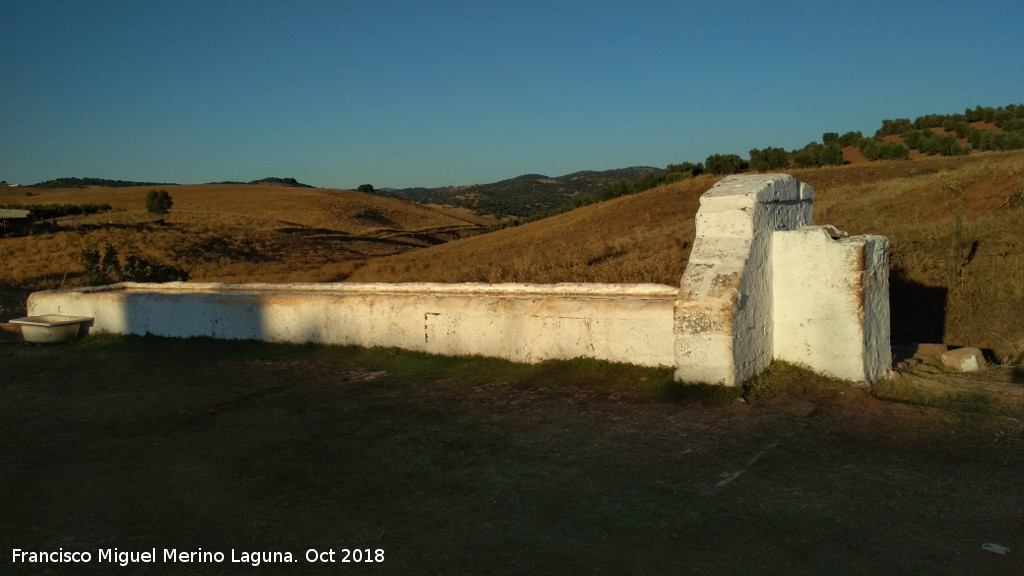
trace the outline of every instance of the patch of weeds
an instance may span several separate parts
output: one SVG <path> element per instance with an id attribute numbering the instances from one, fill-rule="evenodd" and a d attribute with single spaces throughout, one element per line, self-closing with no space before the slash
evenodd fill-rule
<path id="1" fill-rule="evenodd" d="M 906 385 L 897 380 L 889 379 L 885 379 L 877 382 L 872 386 L 871 393 L 877 399 L 902 403 L 925 406 L 929 405 L 934 395 L 927 393 L 919 388 Z"/>
<path id="2" fill-rule="evenodd" d="M 770 367 L 769 370 L 761 374 L 750 379 L 743 384 L 743 398 L 751 402 L 773 395 L 776 391 L 773 382 L 773 375 Z"/>
<path id="3" fill-rule="evenodd" d="M 871 391 L 872 395 L 877 399 L 931 408 L 962 415 L 975 414 L 991 415 L 996 414 L 1007 414 L 1016 412 L 1010 407 L 1006 406 L 996 398 L 991 395 L 976 391 L 944 392 L 929 390 L 922 387 L 904 383 L 899 380 L 884 380 L 874 384 Z"/>

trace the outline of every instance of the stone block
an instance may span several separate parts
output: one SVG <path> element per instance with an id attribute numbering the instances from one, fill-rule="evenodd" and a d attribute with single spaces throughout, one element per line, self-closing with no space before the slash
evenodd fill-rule
<path id="1" fill-rule="evenodd" d="M 943 352 L 939 357 L 942 364 L 946 368 L 960 372 L 972 372 L 980 370 L 985 367 L 986 363 L 982 352 L 980 349 L 972 347 L 965 347 Z"/>
<path id="2" fill-rule="evenodd" d="M 791 231 L 778 231 L 774 233 L 772 251 L 773 285 L 772 289 L 774 329 L 774 357 L 802 365 L 831 376 L 853 381 L 874 381 L 883 378 L 891 368 L 889 337 L 888 276 L 887 239 L 879 236 L 862 236 L 834 239 L 826 228 L 813 226 Z"/>

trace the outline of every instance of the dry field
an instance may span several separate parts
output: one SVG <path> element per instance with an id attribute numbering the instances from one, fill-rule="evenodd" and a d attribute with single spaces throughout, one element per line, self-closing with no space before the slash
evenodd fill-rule
<path id="1" fill-rule="evenodd" d="M 700 197 L 718 178 L 703 177 L 662 187 L 635 196 L 623 197 L 586 207 L 555 217 L 407 254 L 373 260 L 349 278 L 353 281 L 430 281 L 449 282 L 472 281 L 495 282 L 651 282 L 678 285 L 694 238 L 694 218 Z"/>
<path id="2" fill-rule="evenodd" d="M 341 281 L 368 259 L 441 243 L 479 230 L 491 221 L 478 217 L 467 219 L 460 214 L 349 191 L 243 185 L 164 186 L 175 202 L 169 214 L 158 220 L 145 211 L 145 195 L 154 187 L 63 189 L 0 188 L 0 204 L 110 204 L 115 210 L 87 217 L 62 218 L 57 232 L 16 238 L 0 238 L 0 313 L 15 313 L 31 290 L 80 285 L 83 281 L 82 249 L 101 249 L 109 242 L 123 255 L 134 254 L 146 259 L 187 269 L 193 280 L 232 282 L 308 282 Z"/>

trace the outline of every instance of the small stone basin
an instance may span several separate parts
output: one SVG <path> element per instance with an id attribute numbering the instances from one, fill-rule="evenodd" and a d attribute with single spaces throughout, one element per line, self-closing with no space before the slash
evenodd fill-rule
<path id="1" fill-rule="evenodd" d="M 93 317 L 68 316 L 52 314 L 11 319 L 8 323 L 20 326 L 22 335 L 25 341 L 35 343 L 57 343 L 69 341 L 87 333 L 93 322 Z"/>

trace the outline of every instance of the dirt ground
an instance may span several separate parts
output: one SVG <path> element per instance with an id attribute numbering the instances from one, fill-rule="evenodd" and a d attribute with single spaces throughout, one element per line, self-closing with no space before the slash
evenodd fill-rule
<path id="1" fill-rule="evenodd" d="M 1024 428 L 1020 400 L 1024 373 L 999 367 L 974 377 L 943 377 L 964 388 L 888 402 L 870 388 L 821 378 L 782 364 L 747 388 L 745 397 L 673 385 L 670 372 L 591 362 L 566 362 L 529 366 L 479 359 L 445 359 L 396 351 L 147 338 L 92 338 L 67 346 L 0 345 L 0 543 L 4 574 L 191 574 L 252 573 L 479 574 L 1024 574 Z M 92 563 L 46 565 L 11 562 L 13 549 L 91 551 Z M 382 550 L 384 562 L 337 564 L 306 562 L 307 550 Z M 157 550 L 157 562 L 119 565 L 97 561 L 99 549 Z M 223 562 L 185 563 L 162 560 L 163 549 L 199 550 L 224 552 Z M 294 562 L 254 565 L 230 560 L 251 551 L 289 551 Z M 1005 555 L 984 549 L 995 544 L 1010 549 Z"/>

